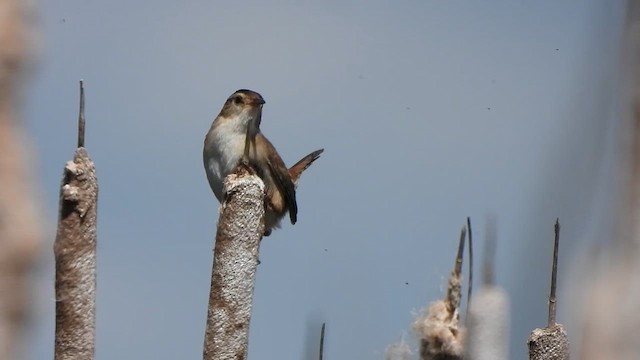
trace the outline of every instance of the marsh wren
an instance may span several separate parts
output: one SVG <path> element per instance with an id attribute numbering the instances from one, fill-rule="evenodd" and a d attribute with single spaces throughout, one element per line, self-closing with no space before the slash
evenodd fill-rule
<path id="1" fill-rule="evenodd" d="M 204 142 L 203 157 L 205 169 L 209 183 L 217 199 L 222 203 L 224 199 L 223 181 L 226 176 L 232 172 L 243 159 L 251 165 L 265 184 L 265 230 L 264 235 L 268 236 L 274 228 L 278 228 L 281 220 L 288 211 L 292 225 L 296 223 L 297 217 L 296 186 L 301 175 L 322 153 L 323 149 L 315 151 L 304 157 L 290 168 L 287 168 L 281 157 L 268 139 L 260 131 L 262 108 L 265 102 L 260 94 L 251 90 L 241 89 L 232 94 L 225 102 L 219 114 L 213 122 Z"/>

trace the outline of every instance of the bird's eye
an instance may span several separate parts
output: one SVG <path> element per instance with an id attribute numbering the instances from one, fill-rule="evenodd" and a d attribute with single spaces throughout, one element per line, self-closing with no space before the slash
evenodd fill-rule
<path id="1" fill-rule="evenodd" d="M 243 104 L 244 104 L 244 101 L 242 97 L 240 96 L 236 96 L 234 99 L 234 103 L 238 105 Z"/>

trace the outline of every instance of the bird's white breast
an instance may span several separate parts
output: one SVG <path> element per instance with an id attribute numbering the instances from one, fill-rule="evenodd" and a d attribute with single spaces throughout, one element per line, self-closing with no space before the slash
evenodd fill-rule
<path id="1" fill-rule="evenodd" d="M 206 140 L 204 152 L 204 163 L 208 179 L 211 187 L 218 200 L 222 202 L 224 193 L 223 186 L 223 181 L 226 176 L 233 171 L 240 161 L 244 151 L 246 133 L 242 132 L 235 124 L 227 122 L 227 123 L 214 124 Z"/>

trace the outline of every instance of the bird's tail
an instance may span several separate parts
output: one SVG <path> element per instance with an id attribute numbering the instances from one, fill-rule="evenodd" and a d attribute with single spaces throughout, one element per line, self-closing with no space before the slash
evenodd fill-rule
<path id="1" fill-rule="evenodd" d="M 320 149 L 315 151 L 304 157 L 295 164 L 289 170 L 293 183 L 297 185 L 297 183 L 301 175 L 315 160 L 319 158 L 324 149 Z"/>

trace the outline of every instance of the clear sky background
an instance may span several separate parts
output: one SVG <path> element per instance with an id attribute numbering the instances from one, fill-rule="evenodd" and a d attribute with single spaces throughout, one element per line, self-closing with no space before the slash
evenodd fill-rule
<path id="1" fill-rule="evenodd" d="M 64 163 L 71 158 L 75 147 L 79 78 L 86 81 L 87 148 L 96 164 L 100 183 L 97 316 L 97 359 L 196 359 L 201 357 L 218 205 L 206 181 L 201 156 L 204 135 L 227 97 L 240 87 L 259 91 L 266 100 L 261 128 L 288 164 L 323 146 L 326 152 L 304 175 L 298 188 L 299 216 L 296 226 L 286 225 L 262 242 L 250 337 L 250 359 L 315 359 L 321 322 L 327 321 L 325 359 L 384 359 L 384 348 L 404 336 L 411 340 L 410 324 L 416 311 L 442 296 L 453 261 L 459 231 L 466 217 L 471 215 L 480 255 L 487 216 L 496 216 L 498 227 L 497 280 L 512 296 L 511 359 L 526 359 L 526 337 L 533 328 L 545 325 L 553 222 L 559 216 L 562 223 L 560 285 L 565 284 L 572 258 L 589 244 L 604 238 L 610 225 L 611 187 L 615 184 L 614 135 L 617 128 L 620 44 L 625 2 L 608 0 L 542 1 L 234 1 L 39 1 L 37 58 L 25 89 L 25 116 L 35 144 L 48 227 L 34 304 L 36 312 L 29 336 L 28 360 L 52 358 L 54 325 L 53 256 L 58 189 Z M 567 322 L 566 301 L 560 300 L 559 322 Z"/>

